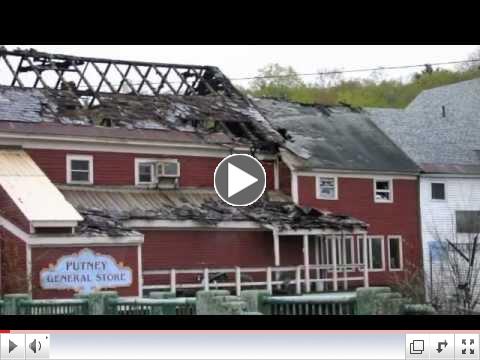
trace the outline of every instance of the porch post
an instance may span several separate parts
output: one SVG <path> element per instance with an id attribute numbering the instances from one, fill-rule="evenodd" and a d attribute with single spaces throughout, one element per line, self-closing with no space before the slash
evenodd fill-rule
<path id="1" fill-rule="evenodd" d="M 280 252 L 279 239 L 279 235 L 278 231 L 275 227 L 273 230 L 273 236 L 274 244 L 273 242 L 274 254 L 274 266 L 276 267 L 280 266 Z M 274 278 L 277 283 L 279 279 L 280 279 L 280 275 L 278 271 L 274 271 Z M 277 284 L 276 289 L 280 289 L 281 285 Z"/>
<path id="2" fill-rule="evenodd" d="M 317 279 L 316 286 L 316 291 L 320 291 L 324 289 L 321 289 L 320 272 L 319 266 L 320 264 L 320 258 L 319 239 L 319 235 L 315 236 L 315 244 L 314 242 L 315 249 L 314 247 L 315 255 L 315 265 L 317 266 L 316 271 L 316 281 Z"/>
<path id="3" fill-rule="evenodd" d="M 338 291 L 338 284 L 337 263 L 337 237 L 338 236 L 334 235 L 331 237 L 332 251 L 332 263 L 333 267 L 332 271 L 333 291 Z"/>
<path id="4" fill-rule="evenodd" d="M 364 287 L 369 287 L 369 274 L 368 253 L 367 236 L 367 232 L 363 232 L 365 233 L 362 233 L 363 237 L 363 248 L 364 276 Z"/>
<path id="5" fill-rule="evenodd" d="M 280 254 L 279 239 L 279 235 L 277 230 L 275 229 L 273 230 L 274 248 L 274 265 L 276 266 L 280 266 Z"/>
<path id="6" fill-rule="evenodd" d="M 310 266 L 309 261 L 310 263 L 309 256 L 309 237 L 306 233 L 304 236 L 303 234 L 303 243 L 304 263 L 304 268 L 305 288 L 306 292 L 309 293 L 311 288 L 310 279 Z"/>
<path id="7" fill-rule="evenodd" d="M 343 276 L 344 280 L 343 285 L 344 290 L 347 290 L 348 286 L 348 282 L 347 280 L 348 276 L 347 267 L 347 256 L 346 248 L 347 248 L 346 244 L 347 240 L 346 240 L 344 232 L 342 230 L 342 241 L 341 239 L 342 248 L 341 246 L 342 252 L 342 260 L 343 272 Z"/>

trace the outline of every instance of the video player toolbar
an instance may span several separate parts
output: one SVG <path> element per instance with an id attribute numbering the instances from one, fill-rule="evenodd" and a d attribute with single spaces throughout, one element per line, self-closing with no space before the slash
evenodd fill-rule
<path id="1" fill-rule="evenodd" d="M 461 332 L 449 333 L 434 332 L 430 333 L 411 333 L 396 331 L 345 331 L 208 331 L 182 331 L 178 330 L 166 331 L 53 331 L 49 333 L 32 333 L 28 331 L 15 331 L 0 334 L 0 360 L 91 360 L 95 359 L 108 360 L 195 360 L 351 360 L 480 360 L 479 353 L 480 333 L 465 333 Z"/>

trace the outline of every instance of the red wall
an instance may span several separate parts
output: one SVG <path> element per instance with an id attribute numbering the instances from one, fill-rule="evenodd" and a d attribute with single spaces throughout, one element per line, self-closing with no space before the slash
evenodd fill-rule
<path id="1" fill-rule="evenodd" d="M 414 271 L 416 267 L 421 268 L 422 261 L 421 248 L 421 239 L 419 227 L 418 180 L 393 180 L 394 198 L 394 203 L 375 203 L 373 196 L 373 179 L 349 178 L 338 178 L 338 200 L 316 200 L 315 177 L 311 176 L 298 176 L 299 204 L 328 210 L 340 214 L 353 216 L 370 224 L 368 231 L 369 235 L 384 235 L 385 261 L 386 272 L 372 272 L 370 276 L 374 283 L 390 282 L 406 275 L 407 271 Z M 387 235 L 401 235 L 403 239 L 403 254 L 406 271 L 402 273 L 388 271 L 388 252 Z"/>
<path id="2" fill-rule="evenodd" d="M 30 229 L 29 222 L 20 210 L 15 203 L 9 196 L 4 189 L 0 185 L 0 215 L 4 217 L 9 221 L 16 225 L 26 232 L 30 234 Z"/>
<path id="3" fill-rule="evenodd" d="M 209 187 L 213 188 L 213 178 L 215 169 L 218 164 L 223 158 L 202 157 L 188 156 L 161 156 L 149 154 L 116 153 L 112 152 L 85 152 L 61 150 L 26 149 L 29 154 L 37 164 L 47 175 L 53 182 L 62 184 L 66 183 L 66 154 L 80 154 L 93 155 L 94 171 L 94 185 L 135 185 L 135 158 L 175 158 L 179 160 L 181 164 L 181 168 L 180 187 Z M 267 174 L 267 189 L 274 189 L 273 161 L 262 161 Z"/>
<path id="4" fill-rule="evenodd" d="M 245 231 L 239 230 L 223 231 L 177 230 L 162 231 L 158 230 L 144 230 L 145 239 L 142 250 L 143 260 L 143 270 L 157 270 L 175 268 L 203 268 L 208 267 L 212 268 L 242 266 L 259 267 L 274 266 L 273 247 L 273 234 L 268 231 Z M 281 237 L 280 243 L 281 261 L 282 265 L 299 265 L 303 263 L 302 250 L 302 239 L 295 237 Z M 144 275 L 145 285 L 154 284 L 168 279 L 158 276 Z"/>
<path id="5" fill-rule="evenodd" d="M 75 293 L 69 290 L 43 290 L 40 286 L 40 271 L 45 268 L 48 268 L 50 264 L 55 264 L 59 258 L 66 255 L 70 255 L 79 251 L 86 246 L 70 246 L 68 247 L 46 247 L 32 248 L 32 274 L 33 278 L 32 285 L 33 298 L 71 298 Z M 124 266 L 132 268 L 132 284 L 129 288 L 123 287 L 112 289 L 118 292 L 120 296 L 138 296 L 139 292 L 138 285 L 138 246 L 102 246 L 92 247 L 87 247 L 95 252 L 103 254 L 107 254 L 114 257 L 117 262 L 122 262 Z"/>
<path id="6" fill-rule="evenodd" d="M 28 292 L 28 280 L 26 266 L 26 244 L 20 239 L 1 226 L 0 231 L 0 237 L 1 281 L 1 286 L 2 294 L 17 293 L 24 293 Z"/>

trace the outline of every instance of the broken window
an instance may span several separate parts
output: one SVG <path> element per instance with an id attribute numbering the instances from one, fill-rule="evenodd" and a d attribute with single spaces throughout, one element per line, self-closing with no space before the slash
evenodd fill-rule
<path id="1" fill-rule="evenodd" d="M 78 184 L 93 184 L 93 157 L 88 155 L 67 155 L 67 183 Z"/>
<path id="2" fill-rule="evenodd" d="M 376 179 L 375 181 L 374 179 L 374 198 L 375 202 L 393 202 L 392 184 L 392 180 L 391 179 L 387 180 L 380 179 Z"/>
<path id="3" fill-rule="evenodd" d="M 337 198 L 337 179 L 334 177 L 317 177 L 317 198 L 319 199 L 332 200 L 336 200 Z"/>
<path id="4" fill-rule="evenodd" d="M 432 183 L 431 186 L 431 195 L 432 200 L 445 200 L 445 184 L 443 183 Z"/>
<path id="5" fill-rule="evenodd" d="M 402 238 L 399 236 L 389 236 L 388 239 L 389 261 L 389 270 L 400 270 L 403 268 L 402 249 Z"/>

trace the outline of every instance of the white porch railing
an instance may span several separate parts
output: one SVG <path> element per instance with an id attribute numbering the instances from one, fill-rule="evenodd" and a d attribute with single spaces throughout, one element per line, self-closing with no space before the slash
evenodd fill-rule
<path id="1" fill-rule="evenodd" d="M 300 294 L 310 292 L 311 285 L 315 284 L 317 291 L 321 291 L 331 284 L 331 289 L 335 291 L 342 287 L 345 291 L 353 281 L 357 285 L 360 281 L 363 286 L 368 287 L 368 275 L 364 264 L 348 264 L 346 265 L 308 265 L 309 271 L 306 277 L 305 265 L 293 266 L 249 267 L 189 269 L 149 270 L 143 272 L 144 277 L 153 276 L 164 276 L 165 280 L 153 285 L 144 285 L 143 290 L 163 290 L 175 292 L 179 289 L 205 289 L 203 290 L 230 288 L 234 289 L 238 296 L 244 289 L 264 289 L 273 294 L 273 287 L 289 286 L 294 285 L 296 294 Z M 223 279 L 211 280 L 211 278 L 220 274 L 224 275 Z M 186 282 L 180 279 L 187 277 Z"/>

